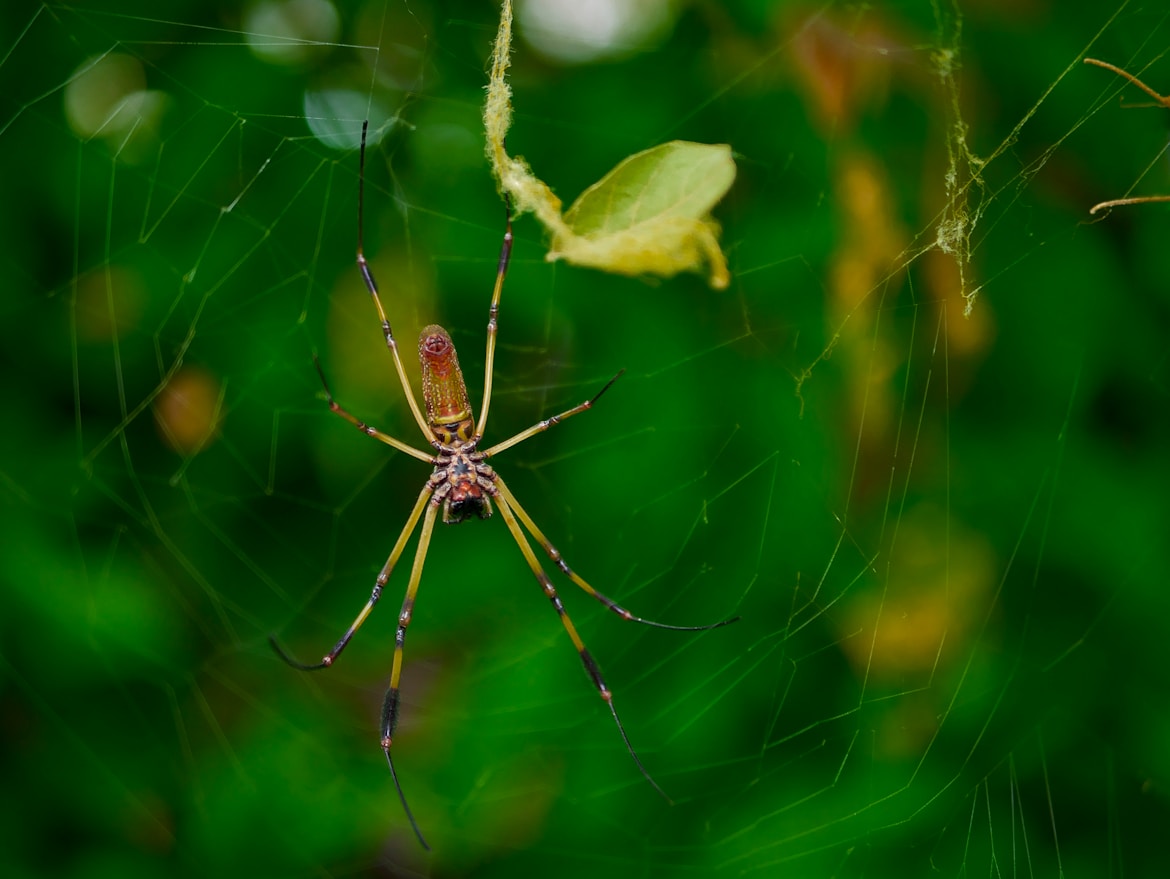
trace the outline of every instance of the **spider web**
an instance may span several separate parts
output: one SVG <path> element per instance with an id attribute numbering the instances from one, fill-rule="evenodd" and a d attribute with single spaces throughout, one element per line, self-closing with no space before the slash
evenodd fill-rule
<path id="1" fill-rule="evenodd" d="M 0 470 L 4 523 L 0 671 L 5 830 L 12 875 L 596 875 L 599 868 L 640 875 L 1153 875 L 1167 858 L 1156 834 L 1167 822 L 1166 556 L 1170 372 L 1166 209 L 1136 206 L 1089 224 L 1088 206 L 1110 197 L 1167 192 L 1165 113 L 1134 107 L 1142 95 L 1081 57 L 1104 57 L 1166 93 L 1168 15 L 1155 4 L 1069 10 L 1043 4 L 671 5 L 668 26 L 597 65 L 562 64 L 519 42 L 512 76 L 518 115 L 509 143 L 569 199 L 630 152 L 676 137 L 734 145 L 741 178 L 720 211 L 733 286 L 714 294 L 697 277 L 650 283 L 546 264 L 536 224 L 522 218 L 503 302 L 489 441 L 585 400 L 623 366 L 627 372 L 593 411 L 510 450 L 494 462 L 544 532 L 588 581 L 640 615 L 682 626 L 742 615 L 736 626 L 695 636 L 620 622 L 561 577 L 557 588 L 607 678 L 635 747 L 676 805 L 665 805 L 639 775 L 500 519 L 436 531 L 408 640 L 395 764 L 434 854 L 417 848 L 387 775 L 375 732 L 407 563 L 339 664 L 315 676 L 287 669 L 265 643 L 271 631 L 308 662 L 327 650 L 360 608 L 427 474 L 419 462 L 360 436 L 326 409 L 311 361 L 317 351 L 337 399 L 352 412 L 400 438 L 419 441 L 354 262 L 358 134 L 366 114 L 377 137 L 368 166 L 366 244 L 403 352 L 427 322 L 450 329 L 478 404 L 486 313 L 504 217 L 486 169 L 478 120 L 495 12 L 481 4 L 374 2 L 328 5 L 6 5 L 0 47 L 6 426 Z M 325 38 L 290 42 L 270 15 L 283 9 Z"/>

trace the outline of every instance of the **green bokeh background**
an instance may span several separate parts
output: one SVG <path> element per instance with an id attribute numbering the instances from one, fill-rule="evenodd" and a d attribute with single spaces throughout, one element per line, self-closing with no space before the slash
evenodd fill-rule
<path id="1" fill-rule="evenodd" d="M 540 228 L 523 217 L 503 305 L 490 438 L 501 438 L 591 395 L 621 367 L 628 371 L 594 411 L 502 455 L 497 468 L 564 556 L 595 585 L 642 615 L 682 625 L 742 614 L 737 626 L 697 636 L 623 624 L 564 581 L 563 598 L 610 682 L 632 740 L 676 805 L 667 807 L 641 779 L 500 519 L 436 531 L 410 635 L 396 766 L 434 854 L 417 849 L 387 775 L 375 734 L 405 571 L 335 669 L 310 677 L 281 665 L 265 642 L 272 631 L 306 660 L 327 648 L 357 612 L 425 477 L 425 466 L 363 438 L 326 410 L 310 357 L 318 351 L 339 400 L 370 422 L 413 441 L 413 428 L 353 260 L 358 158 L 313 139 L 302 100 L 305 88 L 352 87 L 400 119 L 370 156 L 367 244 L 403 349 L 433 320 L 452 331 L 476 402 L 502 211 L 482 155 L 478 115 L 496 12 L 494 4 L 389 0 L 340 6 L 342 31 L 335 45 L 293 69 L 266 64 L 242 45 L 240 8 L 229 3 L 6 5 L 0 15 L 0 266 L 0 353 L 7 425 L 0 433 L 0 840 L 5 876 L 762 875 L 804 876 L 1157 875 L 1166 869 L 1170 754 L 1168 539 L 1170 532 L 1170 214 L 1160 205 L 1122 209 L 1090 225 L 1087 207 L 1130 190 L 1167 193 L 1166 110 L 1125 108 L 1143 95 L 1078 58 L 1088 49 L 1170 92 L 1166 13 L 1155 4 L 876 4 L 678 3 L 661 39 L 599 64 L 565 67 L 518 41 L 513 79 L 518 115 L 509 143 L 568 201 L 626 155 L 671 138 L 733 144 L 740 169 L 735 189 L 718 210 L 734 280 L 714 293 L 696 275 L 650 283 L 545 263 Z M 85 59 L 110 50 L 135 56 L 170 107 L 135 161 L 69 129 L 63 88 Z M 984 208 L 971 240 L 977 342 L 962 350 L 965 323 L 942 256 L 927 251 L 944 198 L 948 95 L 935 70 L 946 47 L 959 49 L 962 110 L 973 152 L 996 156 L 969 201 Z M 843 167 L 866 155 L 886 182 L 889 217 L 907 233 L 855 309 L 832 300 L 842 260 L 883 227 L 853 225 Z M 178 360 L 223 390 L 220 432 L 198 455 L 176 455 L 155 425 L 154 392 Z M 820 120 L 804 62 L 810 33 L 828 61 L 855 70 L 849 119 Z M 879 645 L 938 629 L 924 664 L 891 665 Z M 120 330 L 110 339 L 108 293 Z"/>

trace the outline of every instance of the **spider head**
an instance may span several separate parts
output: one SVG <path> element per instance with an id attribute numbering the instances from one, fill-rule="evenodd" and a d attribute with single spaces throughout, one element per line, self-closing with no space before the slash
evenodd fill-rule
<path id="1" fill-rule="evenodd" d="M 493 515 L 489 500 L 485 498 L 471 498 L 460 500 L 448 499 L 444 505 L 443 520 L 445 524 L 457 524 L 476 515 L 483 520 Z"/>
<path id="2" fill-rule="evenodd" d="M 484 520 L 492 515 L 490 500 L 477 483 L 469 482 L 460 485 L 456 485 L 443 501 L 443 520 L 445 524 L 457 524 L 475 515 Z"/>

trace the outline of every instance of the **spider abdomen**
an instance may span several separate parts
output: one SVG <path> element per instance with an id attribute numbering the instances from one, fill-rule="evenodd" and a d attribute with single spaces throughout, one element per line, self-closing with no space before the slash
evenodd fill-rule
<path id="1" fill-rule="evenodd" d="M 466 443 L 474 433 L 474 419 L 455 347 L 448 333 L 440 325 L 429 325 L 421 331 L 419 343 L 419 353 L 422 376 L 423 393 L 428 423 L 441 444 L 448 446 Z"/>

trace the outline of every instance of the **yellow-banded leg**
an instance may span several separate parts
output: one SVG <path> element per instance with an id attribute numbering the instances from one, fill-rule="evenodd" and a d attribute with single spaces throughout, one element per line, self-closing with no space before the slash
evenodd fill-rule
<path id="1" fill-rule="evenodd" d="M 499 306 L 504 282 L 509 265 L 513 239 L 511 220 L 511 205 L 509 197 L 505 195 L 506 227 L 498 262 L 496 278 L 489 310 L 489 319 L 487 328 L 486 351 L 484 373 L 484 388 L 479 419 L 474 433 L 473 442 L 478 442 L 485 430 L 491 398 L 497 335 Z"/>
<path id="2" fill-rule="evenodd" d="M 590 409 L 605 392 L 624 374 L 626 370 L 622 369 L 610 379 L 598 393 L 588 400 L 570 409 L 546 419 L 519 433 L 489 448 L 481 453 L 485 459 L 493 456 L 525 440 L 558 424 L 579 413 Z"/>
<path id="3" fill-rule="evenodd" d="M 399 691 L 406 631 L 413 613 L 413 608 L 438 510 L 439 504 L 430 503 L 426 510 L 408 586 L 400 613 L 396 634 L 390 683 L 384 698 L 381 716 L 381 746 L 385 754 L 394 783 L 409 821 L 423 847 L 429 848 L 409 807 L 396 773 L 391 755 L 392 737 L 398 720 Z"/>
<path id="4" fill-rule="evenodd" d="M 332 665 L 367 618 L 379 600 L 383 590 L 404 548 L 433 492 L 432 485 L 428 482 L 420 494 L 398 538 L 388 559 L 378 575 L 371 595 L 365 606 L 335 645 L 323 658 L 319 663 L 310 665 L 302 663 L 294 659 L 280 647 L 274 636 L 269 636 L 270 643 L 281 658 L 289 665 L 300 670 L 309 671 L 321 670 Z"/>
<path id="5" fill-rule="evenodd" d="M 338 404 L 333 397 L 318 358 L 314 354 L 313 361 L 323 386 L 330 409 L 367 435 L 411 456 L 429 463 L 433 462 L 434 456 L 421 451 L 377 429 L 354 416 Z"/>
<path id="6" fill-rule="evenodd" d="M 738 616 L 711 624 L 696 626 L 683 626 L 667 624 L 636 616 L 594 588 L 579 575 L 566 563 L 557 549 L 544 535 L 497 474 L 496 487 L 499 493 L 512 509 L 528 531 L 562 572 L 587 593 L 620 617 L 624 619 L 659 628 L 678 631 L 704 631 L 718 628 L 739 620 Z"/>
<path id="7" fill-rule="evenodd" d="M 439 445 L 423 416 L 406 375 L 391 327 L 379 298 L 378 287 L 364 253 L 364 170 L 366 150 L 366 136 L 369 123 L 367 119 L 363 123 L 360 150 L 359 173 L 358 243 L 356 260 L 363 279 L 373 299 L 380 321 L 386 344 L 392 356 L 398 376 L 413 416 L 423 434 L 434 448 L 438 449 Z"/>
<path id="8" fill-rule="evenodd" d="M 511 495 L 497 475 L 496 486 L 500 491 L 496 499 L 500 513 L 535 577 L 552 604 L 579 654 L 586 671 L 601 697 L 607 704 L 628 751 L 641 773 L 667 802 L 673 802 L 648 772 L 631 743 L 613 702 L 612 694 L 603 677 L 600 668 L 587 649 L 565 609 L 549 577 L 543 569 L 516 519 L 509 499 Z"/>

